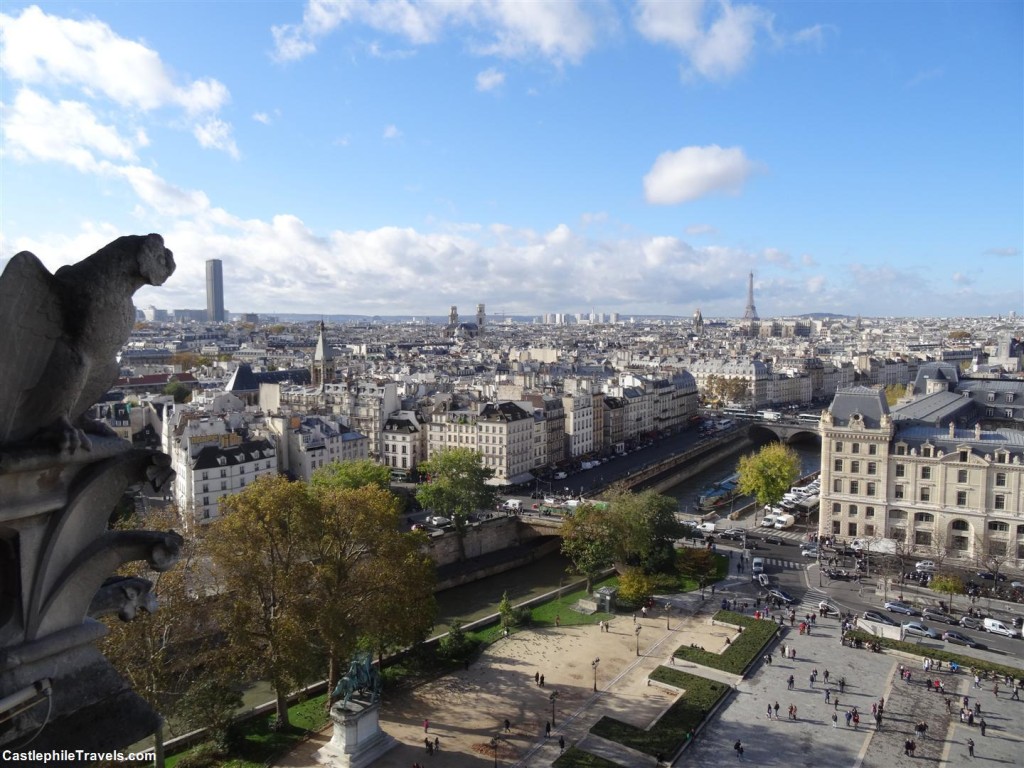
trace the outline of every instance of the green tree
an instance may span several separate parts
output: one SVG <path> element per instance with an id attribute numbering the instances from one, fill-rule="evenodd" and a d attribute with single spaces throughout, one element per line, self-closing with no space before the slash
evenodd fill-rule
<path id="1" fill-rule="evenodd" d="M 184 724 L 191 729 L 206 728 L 217 750 L 223 753 L 229 749 L 230 734 L 235 714 L 243 705 L 243 696 L 215 667 L 209 670 L 207 674 L 198 678 L 182 698 L 177 709 Z"/>
<path id="2" fill-rule="evenodd" d="M 499 614 L 501 618 L 501 626 L 503 629 L 514 625 L 514 609 L 507 591 L 505 591 L 499 604 Z"/>
<path id="3" fill-rule="evenodd" d="M 754 454 L 749 454 L 741 457 L 738 467 L 739 481 L 739 489 L 742 494 L 754 496 L 759 505 L 769 505 L 778 503 L 795 481 L 800 477 L 800 458 L 792 448 L 781 443 L 770 443 Z"/>
<path id="4" fill-rule="evenodd" d="M 334 462 L 329 463 L 315 470 L 312 475 L 311 482 L 314 488 L 357 488 L 371 485 L 375 485 L 384 490 L 388 490 L 390 483 L 390 470 L 385 466 L 368 459 L 354 461 Z"/>
<path id="5" fill-rule="evenodd" d="M 683 527 L 676 517 L 678 502 L 671 497 L 661 495 L 651 490 L 636 493 L 624 488 L 616 487 L 610 490 L 606 496 L 610 504 L 610 519 L 613 532 L 612 541 L 615 562 L 642 567 L 647 573 L 674 570 L 674 542 L 683 536 Z"/>
<path id="6" fill-rule="evenodd" d="M 890 406 L 895 406 L 901 398 L 905 396 L 906 392 L 907 386 L 903 384 L 893 384 L 885 387 L 884 391 L 887 403 Z"/>
<path id="7" fill-rule="evenodd" d="M 619 576 L 619 596 L 625 603 L 637 606 L 642 604 L 654 594 L 655 584 L 654 579 L 638 568 L 628 568 Z"/>
<path id="8" fill-rule="evenodd" d="M 175 403 L 185 403 L 191 396 L 191 389 L 185 384 L 172 378 L 163 389 L 161 394 L 172 396 Z"/>
<path id="9" fill-rule="evenodd" d="M 953 610 L 953 601 L 955 596 L 964 593 L 965 585 L 962 578 L 958 575 L 954 573 L 940 573 L 933 576 L 928 585 L 935 591 L 949 595 L 949 610 L 951 614 Z"/>
<path id="10" fill-rule="evenodd" d="M 614 530 L 609 507 L 584 504 L 577 508 L 572 516 L 565 518 L 561 527 L 562 539 L 561 552 L 569 558 L 575 571 L 587 579 L 586 588 L 588 593 L 592 592 L 593 580 L 613 564 L 614 548 L 613 542 Z"/>
<path id="11" fill-rule="evenodd" d="M 277 725 L 288 727 L 287 695 L 312 676 L 319 663 L 307 620 L 310 596 L 314 589 L 314 567 L 304 535 L 319 512 L 319 505 L 305 483 L 290 482 L 282 476 L 262 476 L 240 493 L 226 498 L 222 503 L 223 517 L 209 527 L 204 543 L 228 599 L 221 602 L 221 623 L 234 659 L 241 673 L 268 679 L 276 695 Z"/>
<path id="12" fill-rule="evenodd" d="M 490 510 L 494 508 L 497 498 L 497 489 L 485 482 L 493 477 L 493 471 L 483 466 L 481 455 L 472 450 L 464 448 L 455 448 L 442 451 L 420 466 L 420 473 L 430 475 L 430 482 L 421 486 L 416 493 L 416 498 L 425 509 L 432 509 L 436 514 L 451 518 L 459 538 L 460 556 L 464 558 L 463 540 L 466 532 L 469 515 L 478 510 Z"/>

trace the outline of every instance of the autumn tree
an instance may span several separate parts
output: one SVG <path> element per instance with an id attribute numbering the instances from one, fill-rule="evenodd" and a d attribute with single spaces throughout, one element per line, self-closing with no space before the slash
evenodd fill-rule
<path id="1" fill-rule="evenodd" d="M 654 579 L 639 568 L 627 568 L 619 577 L 619 587 L 618 596 L 625 604 L 639 606 L 654 594 L 655 588 Z"/>
<path id="2" fill-rule="evenodd" d="M 754 496 L 759 505 L 772 505 L 778 503 L 800 475 L 800 458 L 790 446 L 775 442 L 765 446 L 755 454 L 748 454 L 740 458 L 738 469 L 738 486 L 741 494 Z"/>
<path id="3" fill-rule="evenodd" d="M 906 384 L 892 384 L 885 387 L 884 392 L 888 406 L 895 406 L 901 398 L 905 396 L 907 388 Z"/>
<path id="4" fill-rule="evenodd" d="M 303 537 L 318 512 L 318 505 L 306 484 L 290 482 L 283 476 L 262 476 L 238 494 L 227 497 L 222 503 L 223 516 L 209 527 L 204 544 L 212 560 L 221 587 L 230 598 L 221 602 L 220 619 L 231 651 L 243 674 L 268 679 L 276 695 L 277 724 L 280 728 L 289 726 L 287 696 L 302 683 L 311 678 L 317 663 L 306 622 L 313 571 L 307 542 Z"/>
<path id="5" fill-rule="evenodd" d="M 674 564 L 674 542 L 683 536 L 683 527 L 676 517 L 678 502 L 671 497 L 661 495 L 651 490 L 636 493 L 624 488 L 615 487 L 606 496 L 610 506 L 609 518 L 613 533 L 612 543 L 615 562 L 639 567 L 648 573 L 671 570 Z"/>
<path id="6" fill-rule="evenodd" d="M 162 394 L 172 396 L 175 403 L 185 403 L 191 396 L 191 389 L 185 384 L 179 381 L 171 379 L 162 390 Z"/>
<path id="7" fill-rule="evenodd" d="M 952 613 L 953 609 L 953 601 L 955 596 L 964 593 L 965 585 L 963 579 L 954 572 L 942 572 L 934 575 L 929 582 L 929 587 L 934 590 L 949 596 L 949 612 Z"/>
<path id="8" fill-rule="evenodd" d="M 311 478 L 311 483 L 315 489 L 326 488 L 347 488 L 351 489 L 374 485 L 384 490 L 388 490 L 390 485 L 390 471 L 388 467 L 367 459 L 354 461 L 331 462 L 315 470 Z"/>
<path id="9" fill-rule="evenodd" d="M 586 578 L 586 589 L 589 594 L 593 589 L 593 580 L 612 565 L 615 550 L 613 542 L 614 530 L 609 506 L 589 504 L 584 504 L 576 508 L 572 516 L 565 518 L 561 526 L 562 542 L 561 552 L 570 560 L 575 571 Z"/>
<path id="10" fill-rule="evenodd" d="M 425 509 L 431 509 L 437 514 L 450 518 L 459 537 L 460 553 L 464 558 L 463 541 L 467 528 L 469 516 L 478 510 L 489 510 L 494 508 L 497 498 L 497 489 L 486 482 L 493 477 L 493 470 L 483 466 L 481 454 L 466 448 L 455 448 L 442 451 L 420 466 L 420 473 L 430 475 L 430 482 L 420 487 L 416 493 L 416 498 Z"/>

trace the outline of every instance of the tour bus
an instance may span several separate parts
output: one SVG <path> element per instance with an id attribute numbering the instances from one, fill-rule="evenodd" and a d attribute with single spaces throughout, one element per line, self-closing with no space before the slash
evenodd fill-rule
<path id="1" fill-rule="evenodd" d="M 820 420 L 820 414 L 808 413 L 800 413 L 797 418 L 799 422 L 808 423 L 812 423 L 817 424 Z"/>
<path id="2" fill-rule="evenodd" d="M 757 412 L 757 416 L 763 420 L 768 421 L 781 421 L 782 417 L 782 412 L 771 410 L 762 410 Z"/>
<path id="3" fill-rule="evenodd" d="M 726 406 L 722 408 L 722 415 L 727 416 L 731 416 L 737 418 L 751 418 L 754 414 L 750 413 L 745 407 L 739 406 Z"/>

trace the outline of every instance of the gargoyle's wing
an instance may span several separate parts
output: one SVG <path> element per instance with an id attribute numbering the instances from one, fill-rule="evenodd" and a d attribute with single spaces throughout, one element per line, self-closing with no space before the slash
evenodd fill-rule
<path id="1" fill-rule="evenodd" d="M 46 370 L 57 340 L 62 334 L 61 310 L 52 275 L 35 255 L 24 250 L 12 257 L 0 277 L 0 444 L 17 441 L 29 436 L 38 426 L 39 414 L 26 413 L 22 407 L 27 392 L 37 385 Z"/>

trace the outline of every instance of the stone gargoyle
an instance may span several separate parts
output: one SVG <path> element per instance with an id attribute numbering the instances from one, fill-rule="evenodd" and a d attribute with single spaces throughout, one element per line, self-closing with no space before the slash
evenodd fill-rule
<path id="1" fill-rule="evenodd" d="M 63 266 L 52 275 L 35 255 L 24 250 L 11 258 L 0 277 L 0 396 L 0 446 L 28 443 L 54 443 L 62 452 L 92 447 L 86 433 L 110 435 L 109 429 L 83 416 L 109 389 L 119 375 L 115 356 L 127 341 L 135 321 L 134 293 L 144 285 L 162 285 L 175 269 L 174 257 L 159 234 L 122 236 L 76 264 Z"/>

